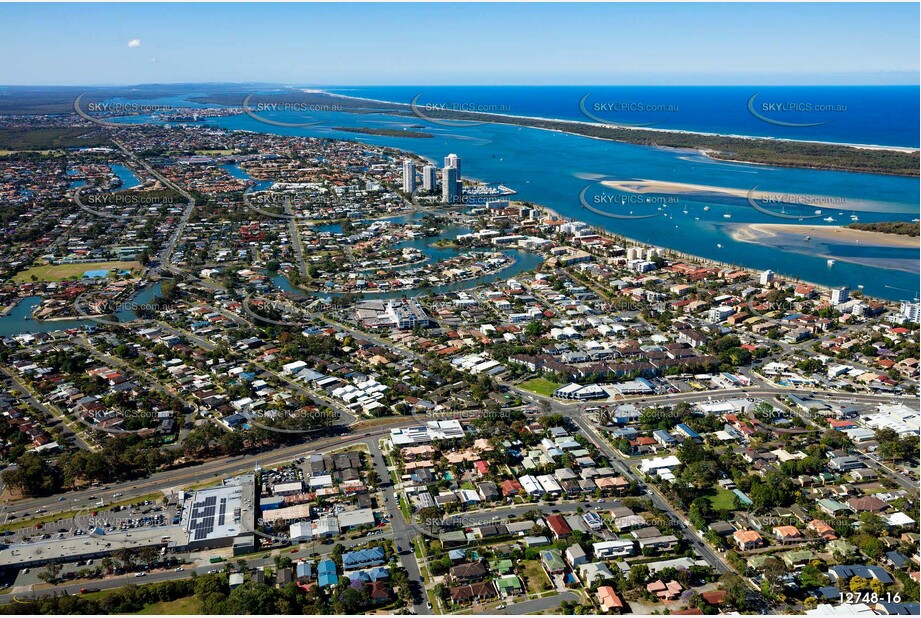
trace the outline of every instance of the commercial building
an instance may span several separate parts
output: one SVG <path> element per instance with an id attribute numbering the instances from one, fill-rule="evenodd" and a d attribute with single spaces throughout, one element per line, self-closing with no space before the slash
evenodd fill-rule
<path id="1" fill-rule="evenodd" d="M 235 555 L 255 551 L 254 516 L 256 510 L 255 479 L 251 474 L 226 481 L 223 486 L 199 490 L 191 494 L 186 500 L 181 526 L 189 533 L 188 546 L 190 550 L 233 546 Z"/>

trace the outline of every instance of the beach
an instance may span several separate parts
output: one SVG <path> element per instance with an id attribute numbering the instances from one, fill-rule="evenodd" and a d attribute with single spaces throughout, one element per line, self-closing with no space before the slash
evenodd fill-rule
<path id="1" fill-rule="evenodd" d="M 917 274 L 921 269 L 919 261 L 919 239 L 914 237 L 829 226 L 793 224 L 744 224 L 738 225 L 726 224 L 726 228 L 734 240 L 806 255 L 815 255 L 830 260 L 829 267 L 833 267 L 835 262 L 845 262 L 877 268 L 902 271 Z"/>
<path id="2" fill-rule="evenodd" d="M 852 229 L 838 226 L 791 224 L 767 224 L 759 223 L 739 226 L 734 229 L 732 235 L 735 240 L 742 242 L 763 242 L 767 239 L 788 235 L 808 236 L 815 240 L 839 243 L 850 243 L 893 248 L 919 248 L 919 239 L 915 237 Z"/>

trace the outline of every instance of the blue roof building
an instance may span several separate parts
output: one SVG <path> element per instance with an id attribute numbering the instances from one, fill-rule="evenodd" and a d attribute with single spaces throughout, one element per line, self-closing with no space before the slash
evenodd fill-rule
<path id="1" fill-rule="evenodd" d="M 318 583 L 320 587 L 328 587 L 336 585 L 338 582 L 337 569 L 335 562 L 330 559 L 319 561 L 318 568 Z"/>
<path id="2" fill-rule="evenodd" d="M 693 440 L 698 441 L 700 440 L 700 436 L 691 428 L 687 425 L 683 423 L 680 423 L 674 428 L 678 431 L 687 437 Z"/>
<path id="3" fill-rule="evenodd" d="M 308 578 L 312 577 L 312 563 L 308 562 L 298 562 L 296 565 L 296 575 L 298 579 L 303 578 Z"/>
<path id="4" fill-rule="evenodd" d="M 380 565 L 385 562 L 385 551 L 380 547 L 376 547 L 368 549 L 359 550 L 342 554 L 342 560 L 343 568 L 347 570 L 359 569 L 367 567 Z"/>
<path id="5" fill-rule="evenodd" d="M 348 575 L 349 579 L 353 582 L 358 580 L 366 582 L 372 582 L 390 579 L 390 570 L 386 567 L 373 567 L 371 569 L 353 572 Z"/>

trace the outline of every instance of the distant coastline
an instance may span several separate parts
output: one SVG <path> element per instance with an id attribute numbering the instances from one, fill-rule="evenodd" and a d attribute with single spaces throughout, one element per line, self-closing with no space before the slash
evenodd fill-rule
<path id="1" fill-rule="evenodd" d="M 426 114 L 436 119 L 522 126 L 635 145 L 693 151 L 713 160 L 794 168 L 828 170 L 913 177 L 918 177 L 921 149 L 913 147 L 875 145 L 714 133 L 646 127 L 632 127 L 584 121 L 495 113 L 440 111 L 427 110 Z M 321 91 L 311 90 L 308 94 L 352 101 L 394 106 L 393 110 L 380 110 L 416 117 L 409 104 Z M 778 147 L 786 152 L 777 153 Z"/>
<path id="2" fill-rule="evenodd" d="M 608 126 L 620 129 L 642 132 L 674 133 L 695 136 L 714 137 L 753 140 L 762 140 L 782 142 L 789 142 L 797 144 L 814 144 L 826 146 L 838 146 L 859 149 L 888 151 L 906 153 L 916 153 L 921 152 L 921 148 L 917 147 L 868 144 L 814 140 L 801 140 L 740 134 L 697 131 L 682 129 L 646 127 L 633 127 L 613 124 L 605 125 L 595 122 L 549 117 L 496 113 L 468 112 L 446 112 L 448 113 L 467 114 L 483 116 L 497 116 L 512 119 L 567 123 L 592 127 Z M 372 103 L 381 103 L 411 109 L 411 106 L 403 102 L 340 94 L 320 89 L 304 89 L 303 92 Z M 747 161 L 737 161 L 743 163 L 750 163 Z"/>

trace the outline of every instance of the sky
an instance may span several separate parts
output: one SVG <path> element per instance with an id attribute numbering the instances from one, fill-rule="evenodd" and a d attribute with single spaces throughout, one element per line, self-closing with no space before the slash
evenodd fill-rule
<path id="1" fill-rule="evenodd" d="M 0 72 L 0 85 L 114 85 L 213 82 L 269 82 L 301 85 L 476 84 L 746 84 L 919 84 L 919 4 L 409 4 L 13 4 L 0 4 L 0 51 L 5 59 Z"/>

